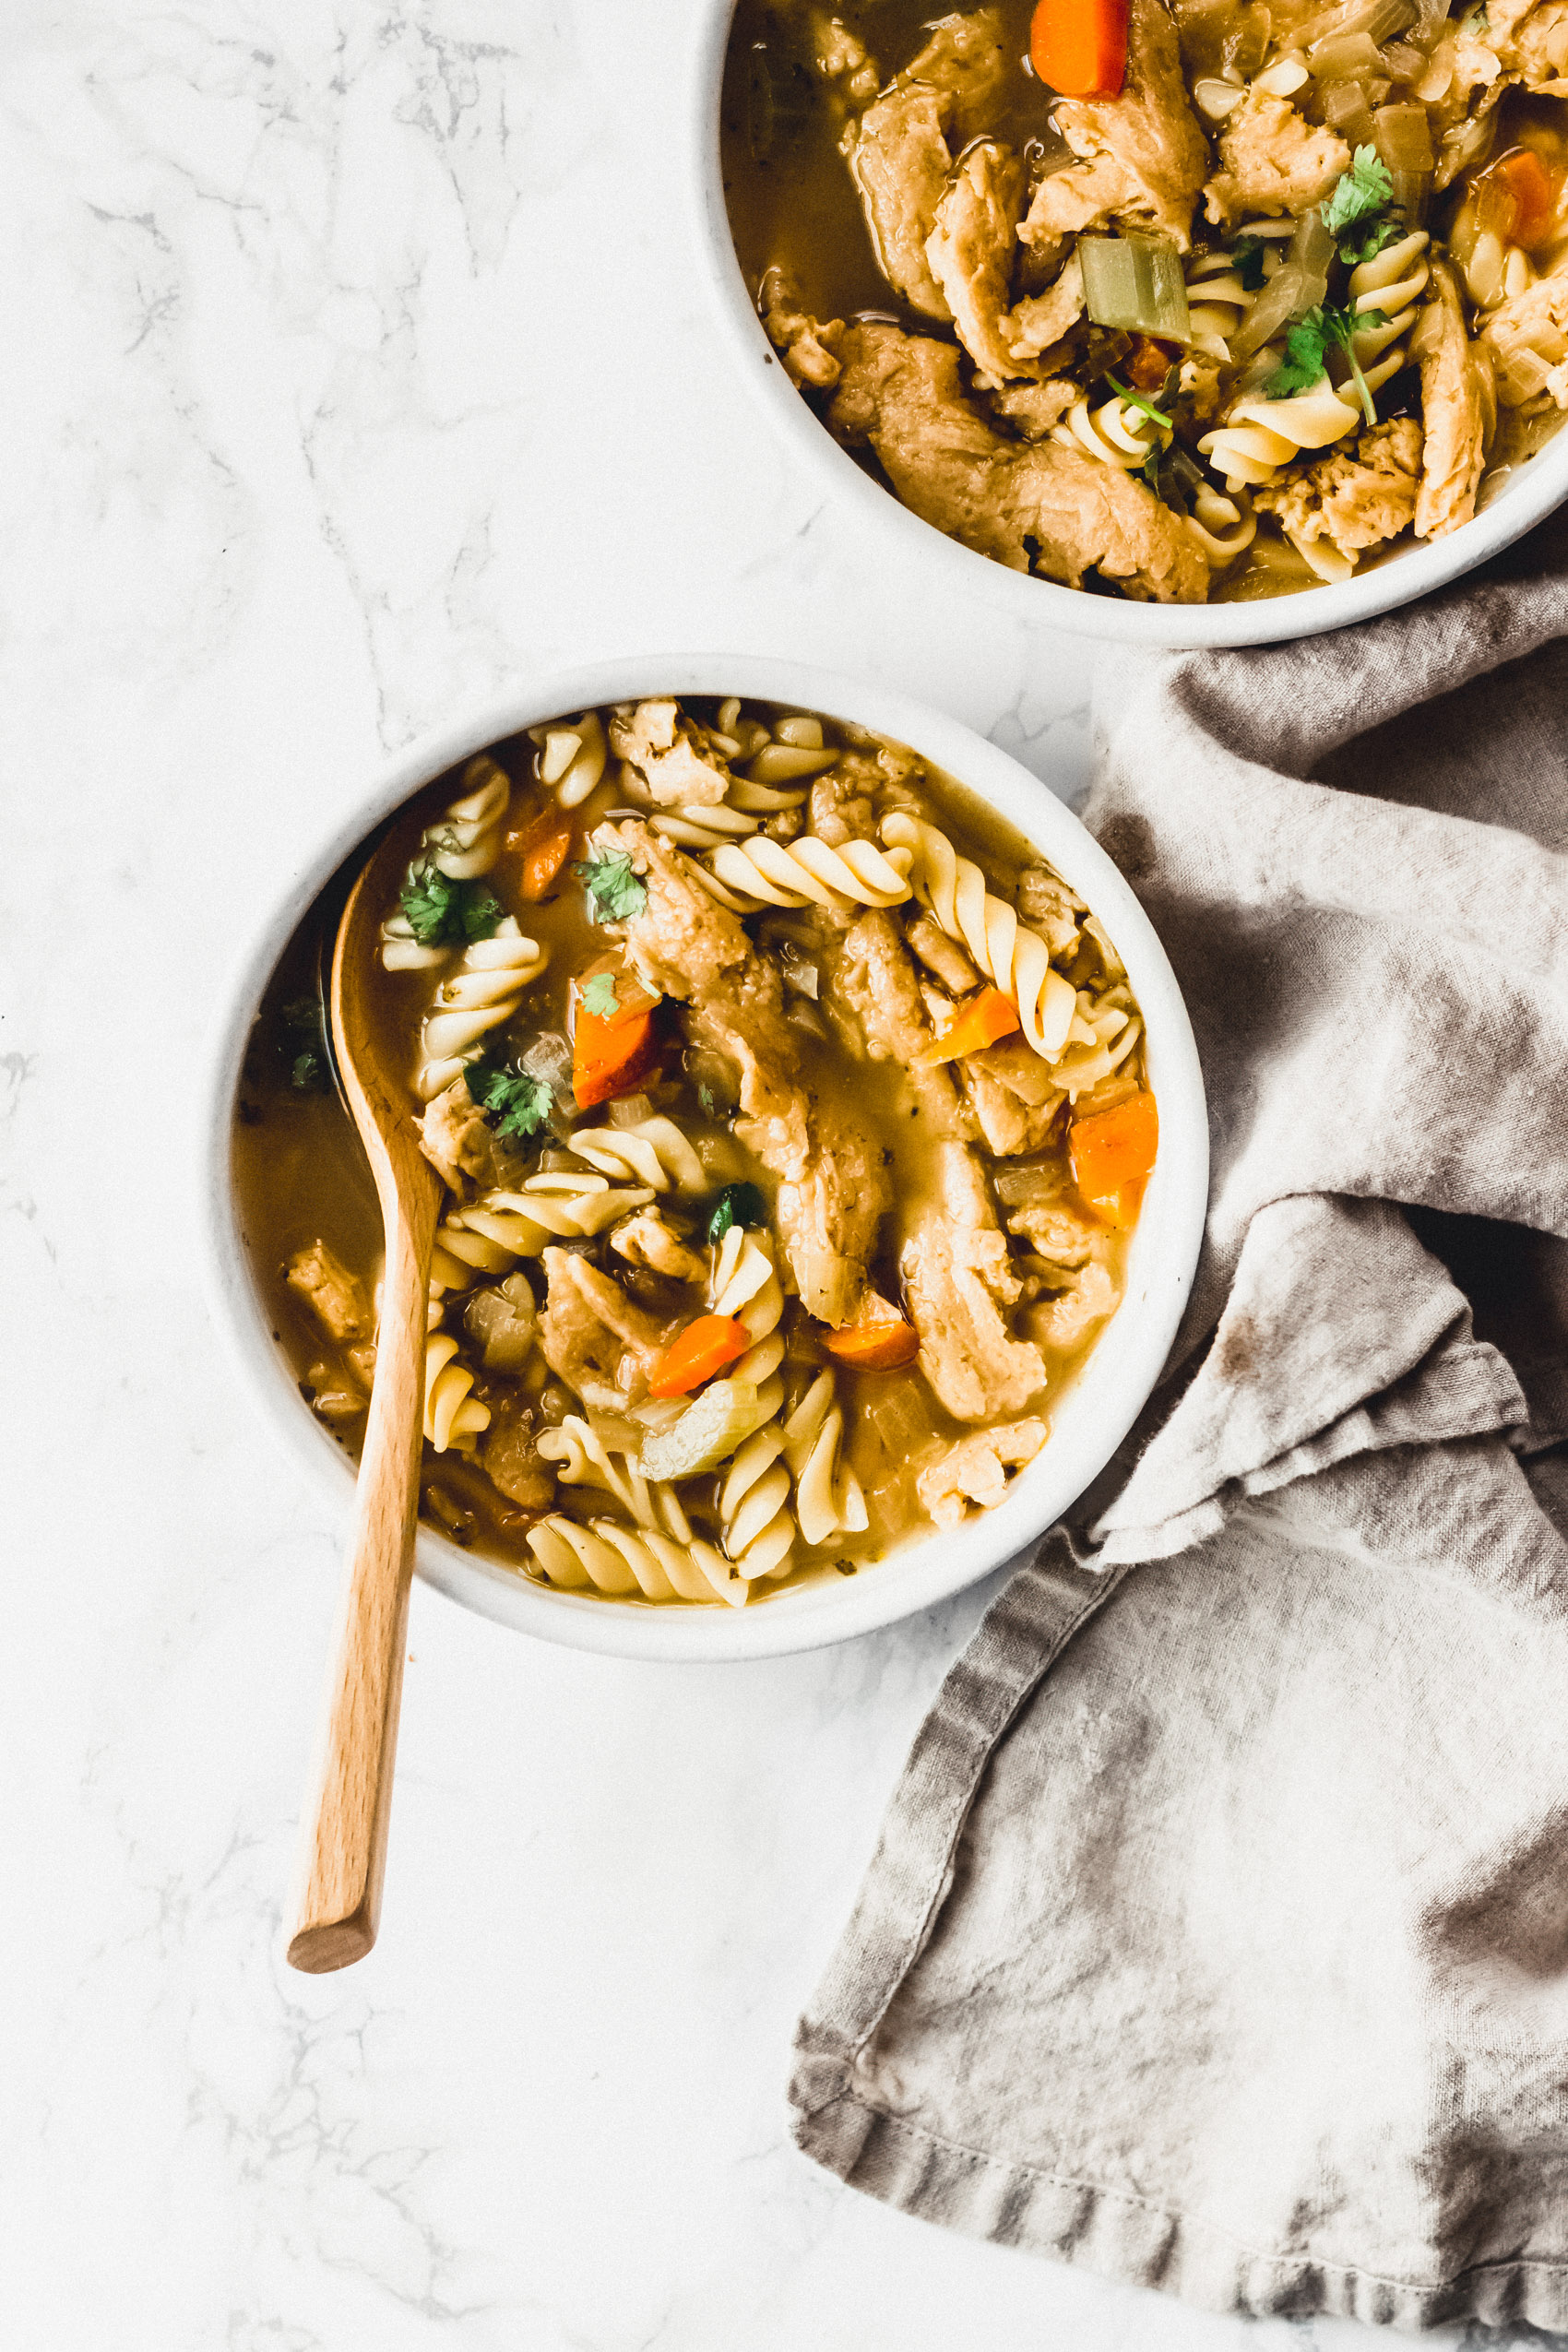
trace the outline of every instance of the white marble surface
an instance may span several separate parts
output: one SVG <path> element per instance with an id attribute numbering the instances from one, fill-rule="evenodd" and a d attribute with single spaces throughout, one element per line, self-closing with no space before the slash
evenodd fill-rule
<path id="1" fill-rule="evenodd" d="M 1225 2322 L 902 2220 L 815 2173 L 786 2139 L 782 2097 L 791 2025 L 846 1912 L 902 1752 L 982 1597 L 841 1650 L 740 1670 L 659 1672 L 533 1646 L 417 1592 L 383 1943 L 357 1972 L 308 1981 L 281 1966 L 275 1939 L 335 1580 L 339 1525 L 255 1426 L 206 1318 L 194 1264 L 191 1093 L 214 991 L 243 933 L 365 768 L 420 728 L 535 666 L 693 641 L 797 651 L 894 679 L 968 718 L 1065 790 L 1083 776 L 1089 657 L 973 611 L 936 612 L 786 464 L 724 363 L 664 136 L 691 34 L 690 0 L 7 0 L 0 57 L 4 371 L 0 1063 L 6 1611 L 0 1740 L 10 1897 L 0 1953 L 0 2343 L 19 2352 L 587 2352 L 1076 2347 L 1348 2352 L 1350 2328 Z"/>

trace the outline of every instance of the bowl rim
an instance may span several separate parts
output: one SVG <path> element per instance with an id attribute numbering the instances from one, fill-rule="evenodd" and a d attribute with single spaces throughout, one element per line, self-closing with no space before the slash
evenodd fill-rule
<path id="1" fill-rule="evenodd" d="M 719 137 L 721 89 L 730 26 L 738 0 L 698 0 L 687 92 L 686 153 L 695 242 L 714 307 L 742 377 L 783 442 L 815 475 L 825 495 L 844 505 L 905 570 L 926 565 L 944 576 L 954 594 L 991 605 L 1016 620 L 1098 640 L 1170 650 L 1268 645 L 1363 623 L 1434 591 L 1506 549 L 1568 498 L 1568 424 L 1559 431 L 1481 513 L 1443 539 L 1418 545 L 1350 579 L 1259 602 L 1197 606 L 1128 602 L 1014 572 L 927 524 L 869 476 L 834 440 L 790 380 L 755 314 L 735 251 L 724 200 Z"/>
<path id="2" fill-rule="evenodd" d="M 1127 1296 L 1054 1414 L 1051 1440 L 995 1508 L 844 1582 L 790 1588 L 747 1608 L 659 1608 L 552 1591 L 420 1526 L 415 1571 L 444 1594 L 482 1614 L 548 1640 L 602 1654 L 677 1663 L 778 1656 L 867 1633 L 951 1597 L 1021 1554 L 1069 1509 L 1120 1444 L 1160 1375 L 1186 1303 L 1205 1226 L 1209 1139 L 1203 1079 L 1187 1010 L 1162 946 L 1129 885 L 1067 805 L 994 743 L 897 690 L 793 659 L 706 652 L 612 659 L 517 686 L 423 733 L 340 797 L 320 841 L 266 907 L 222 990 L 199 1093 L 203 1136 L 201 1255 L 210 1309 L 244 1384 L 293 1460 L 332 1492 L 346 1522 L 354 1467 L 303 1399 L 266 1314 L 239 1226 L 231 1160 L 234 1101 L 255 1012 L 279 955 L 318 891 L 379 821 L 445 770 L 488 745 L 561 713 L 657 693 L 742 695 L 850 719 L 909 743 L 1016 824 L 1107 922 L 1146 1017 L 1150 1078 L 1160 1102 L 1161 1148 L 1130 1253 Z"/>

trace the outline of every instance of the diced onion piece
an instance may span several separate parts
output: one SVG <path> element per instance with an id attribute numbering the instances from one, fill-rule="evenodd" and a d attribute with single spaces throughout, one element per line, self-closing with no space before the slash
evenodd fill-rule
<path id="1" fill-rule="evenodd" d="M 1343 137 L 1351 148 L 1374 143 L 1372 118 L 1365 91 L 1360 80 L 1350 79 L 1328 81 L 1324 87 L 1321 103 L 1324 122 Z"/>
<path id="2" fill-rule="evenodd" d="M 1083 276 L 1087 313 L 1093 322 L 1106 327 L 1184 342 L 1191 339 L 1187 296 L 1181 259 L 1173 244 L 1154 238 L 1083 236 L 1077 247 Z"/>
<path id="3" fill-rule="evenodd" d="M 1371 37 L 1363 32 L 1333 38 L 1315 44 L 1308 53 L 1308 61 L 1312 73 L 1322 81 L 1387 79 L 1383 74 L 1381 53 Z"/>
<path id="4" fill-rule="evenodd" d="M 1212 121 L 1223 120 L 1246 94 L 1243 86 L 1218 77 L 1204 77 L 1194 83 L 1193 96 L 1200 112 Z"/>
<path id="5" fill-rule="evenodd" d="M 1282 58 L 1257 77 L 1253 87 L 1268 95 L 1284 98 L 1289 97 L 1305 85 L 1311 77 L 1304 62 L 1299 56 L 1288 56 Z"/>
<path id="6" fill-rule="evenodd" d="M 1420 103 L 1398 103 L 1381 106 L 1372 113 L 1374 139 L 1380 157 L 1389 170 L 1411 173 L 1430 173 L 1435 168 L 1428 113 Z"/>
<path id="7" fill-rule="evenodd" d="M 1267 282 L 1229 343 L 1233 359 L 1244 359 L 1272 339 L 1283 325 L 1311 304 L 1303 299 L 1304 279 L 1301 268 L 1289 261 Z"/>
<path id="8" fill-rule="evenodd" d="M 1410 172 L 1390 167 L 1391 205 L 1412 228 L 1420 226 L 1424 219 L 1432 180 L 1431 172 Z"/>
<path id="9" fill-rule="evenodd" d="M 1288 263 L 1301 271 L 1301 311 L 1305 311 L 1324 303 L 1327 294 L 1329 268 L 1336 256 L 1336 245 L 1334 234 L 1324 227 L 1319 208 L 1313 206 L 1299 220 L 1287 255 Z"/>

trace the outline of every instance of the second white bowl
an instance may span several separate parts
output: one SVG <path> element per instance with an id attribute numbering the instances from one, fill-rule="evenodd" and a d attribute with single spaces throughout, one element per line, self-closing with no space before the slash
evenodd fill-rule
<path id="1" fill-rule="evenodd" d="M 686 153 L 699 250 L 717 311 L 740 373 L 786 445 L 887 550 L 904 576 L 925 574 L 932 597 L 985 604 L 1040 627 L 1151 647 L 1178 648 L 1240 647 L 1293 639 L 1359 623 L 1412 601 L 1473 569 L 1515 541 L 1568 498 L 1568 427 L 1503 484 L 1486 509 L 1446 538 L 1417 545 L 1349 579 L 1264 601 L 1209 605 L 1138 603 L 1077 590 L 1016 572 L 967 548 L 907 509 L 838 445 L 787 376 L 758 318 L 735 253 L 724 195 L 719 143 L 721 86 L 734 0 L 700 0 L 688 89 Z"/>

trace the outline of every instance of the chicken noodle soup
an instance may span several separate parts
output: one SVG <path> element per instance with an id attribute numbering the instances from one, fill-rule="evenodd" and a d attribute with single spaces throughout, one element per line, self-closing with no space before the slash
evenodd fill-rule
<path id="1" fill-rule="evenodd" d="M 1554 431 L 1568 402 L 1568 12 L 1561 0 L 1015 0 L 937 18 L 905 0 L 740 0 L 731 41 L 722 119 L 725 185 L 739 256 L 783 366 L 835 436 L 914 512 L 982 554 L 1068 586 L 1167 603 L 1259 598 L 1342 578 L 1402 545 L 1448 534 Z"/>
<path id="2" fill-rule="evenodd" d="M 638 1602 L 742 1603 L 798 1579 L 851 1573 L 995 1503 L 1049 1440 L 1051 1408 L 1113 1314 L 1158 1132 L 1138 1008 L 1103 926 L 1018 835 L 902 745 L 806 713 L 669 697 L 578 715 L 481 753 L 401 814 L 408 874 L 382 925 L 373 1016 L 407 1071 L 410 1111 L 446 1189 L 430 1280 L 422 1511 L 428 1520 L 547 1585 Z M 244 1230 L 278 1330 L 314 1410 L 354 1450 L 374 1375 L 379 1227 L 368 1177 L 332 1083 L 316 984 L 325 908 L 297 936 L 268 992 L 246 1063 L 234 1139 Z"/>

